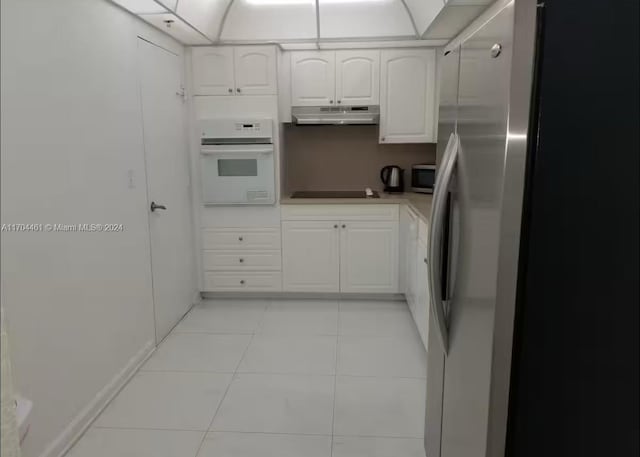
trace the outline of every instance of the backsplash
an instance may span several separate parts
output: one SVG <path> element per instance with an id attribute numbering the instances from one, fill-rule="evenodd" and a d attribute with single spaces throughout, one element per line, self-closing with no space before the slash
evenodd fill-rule
<path id="1" fill-rule="evenodd" d="M 299 126 L 286 124 L 283 133 L 283 189 L 285 193 L 300 190 L 360 190 L 366 187 L 381 189 L 382 185 L 379 177 L 380 169 L 387 165 L 397 165 L 404 169 L 405 190 L 410 186 L 411 166 L 418 163 L 435 164 L 436 144 L 378 144 L 378 125 L 320 126 Z"/>

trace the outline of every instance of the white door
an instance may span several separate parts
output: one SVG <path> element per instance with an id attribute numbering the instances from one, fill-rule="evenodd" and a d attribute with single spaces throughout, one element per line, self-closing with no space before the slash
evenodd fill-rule
<path id="1" fill-rule="evenodd" d="M 232 47 L 192 47 L 192 65 L 194 89 L 194 95 L 233 95 L 235 92 L 234 73 L 234 53 Z"/>
<path id="2" fill-rule="evenodd" d="M 291 56 L 292 86 L 292 106 L 312 106 L 333 105 L 335 100 L 335 51 L 305 51 L 303 52 L 293 52 Z"/>
<path id="3" fill-rule="evenodd" d="M 270 46 L 242 46 L 234 48 L 235 84 L 236 95 L 275 95 L 277 91 L 276 58 L 276 52 L 274 47 Z"/>
<path id="4" fill-rule="evenodd" d="M 435 142 L 436 116 L 435 96 L 436 78 L 436 59 L 434 50 L 420 49 L 413 50 L 383 50 L 381 56 L 380 120 L 380 143 L 412 143 Z"/>
<path id="5" fill-rule="evenodd" d="M 141 102 L 142 106 L 149 214 L 154 304 L 157 342 L 161 341 L 189 309 L 192 304 L 196 290 L 195 265 L 193 257 L 192 226 L 187 145 L 184 122 L 185 116 L 185 106 L 179 93 L 181 88 L 183 63 L 182 58 L 150 43 L 140 39 L 138 43 Z M 151 211 L 152 204 L 166 207 Z"/>
<path id="6" fill-rule="evenodd" d="M 338 292 L 340 287 L 339 252 L 339 228 L 338 223 L 330 221 L 282 221 L 283 291 L 318 292 Z"/>
<path id="7" fill-rule="evenodd" d="M 379 105 L 380 50 L 345 50 L 343 51 L 336 51 L 336 100 L 338 104 L 347 105 Z"/>
<path id="8" fill-rule="evenodd" d="M 398 221 L 391 222 L 349 221 L 340 223 L 340 292 L 383 293 L 398 293 Z"/>

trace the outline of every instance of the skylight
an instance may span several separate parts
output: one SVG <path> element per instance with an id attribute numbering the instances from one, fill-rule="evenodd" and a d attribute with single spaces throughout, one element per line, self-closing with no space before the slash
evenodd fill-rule
<path id="1" fill-rule="evenodd" d="M 117 4 L 121 6 L 131 12 L 135 14 L 145 14 L 164 13 L 168 11 L 165 7 L 153 0 L 112 0 Z"/>

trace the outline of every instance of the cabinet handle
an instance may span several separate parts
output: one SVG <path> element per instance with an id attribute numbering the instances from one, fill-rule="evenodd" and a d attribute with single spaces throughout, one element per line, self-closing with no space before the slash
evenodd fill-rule
<path id="1" fill-rule="evenodd" d="M 243 285 L 245 284 L 245 280 L 240 280 L 240 284 Z"/>
<path id="2" fill-rule="evenodd" d="M 425 264 L 428 264 L 427 258 L 424 258 L 423 260 Z"/>
<path id="3" fill-rule="evenodd" d="M 335 102 L 333 100 L 329 100 L 329 103 L 332 104 Z"/>
<path id="4" fill-rule="evenodd" d="M 334 224 L 334 228 L 338 229 L 336 228 L 338 228 L 338 224 Z"/>
<path id="5" fill-rule="evenodd" d="M 346 228 L 346 224 L 342 224 L 342 228 Z"/>
<path id="6" fill-rule="evenodd" d="M 243 241 L 243 237 L 241 235 L 238 239 L 239 241 Z"/>
<path id="7" fill-rule="evenodd" d="M 382 136 L 381 141 L 385 141 L 385 137 L 383 137 Z"/>
<path id="8" fill-rule="evenodd" d="M 242 263 L 244 262 L 244 259 L 243 258 L 239 258 L 239 262 Z M 426 259 L 425 260 L 426 262 Z"/>
<path id="9" fill-rule="evenodd" d="M 233 89 L 231 88 L 229 88 L 228 91 L 229 93 L 233 93 Z"/>
<path id="10" fill-rule="evenodd" d="M 240 90 L 242 89 L 238 88 L 235 90 L 239 93 L 242 91 Z"/>
<path id="11" fill-rule="evenodd" d="M 341 100 L 338 100 L 337 103 L 340 104 L 341 104 Z"/>

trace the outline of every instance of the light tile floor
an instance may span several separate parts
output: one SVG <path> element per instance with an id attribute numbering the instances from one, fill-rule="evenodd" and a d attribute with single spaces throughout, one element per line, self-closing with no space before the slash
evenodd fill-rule
<path id="1" fill-rule="evenodd" d="M 67 457 L 424 457 L 423 445 L 426 363 L 426 354 L 405 302 L 314 300 L 210 300 L 198 305 L 181 321 L 124 389 L 116 397 L 69 453 Z"/>

